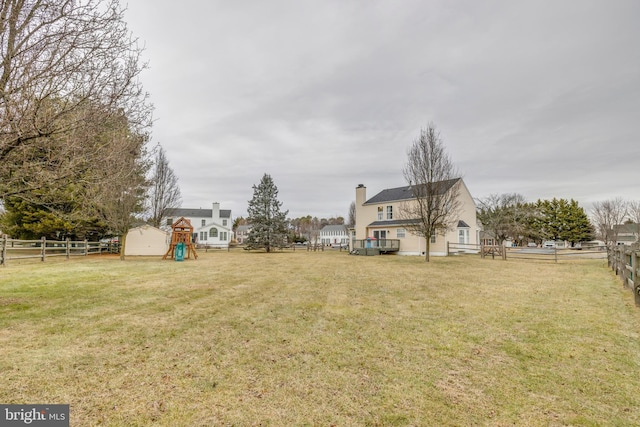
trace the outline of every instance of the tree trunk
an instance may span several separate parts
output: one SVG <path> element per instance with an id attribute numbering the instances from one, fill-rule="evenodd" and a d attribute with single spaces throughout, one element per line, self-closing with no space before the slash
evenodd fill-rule
<path id="1" fill-rule="evenodd" d="M 125 249 L 126 237 L 127 233 L 123 233 L 119 240 L 120 244 L 120 260 L 123 261 L 125 260 Z"/>
<path id="2" fill-rule="evenodd" d="M 427 236 L 429 237 L 425 237 L 426 245 L 425 243 L 426 248 L 425 253 L 425 262 L 430 262 L 430 244 L 431 236 Z"/>

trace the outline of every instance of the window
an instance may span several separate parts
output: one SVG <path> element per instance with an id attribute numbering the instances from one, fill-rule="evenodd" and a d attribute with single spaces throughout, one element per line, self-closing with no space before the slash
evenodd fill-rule
<path id="1" fill-rule="evenodd" d="M 205 232 L 200 232 L 200 240 L 202 241 L 206 241 L 207 239 L 207 233 Z"/>
<path id="2" fill-rule="evenodd" d="M 209 230 L 209 237 L 214 238 L 218 237 L 218 232 L 217 228 L 214 227 Z"/>
<path id="3" fill-rule="evenodd" d="M 221 232 L 220 235 L 220 240 L 223 241 L 227 241 L 227 232 Z"/>
<path id="4" fill-rule="evenodd" d="M 434 235 L 436 234 L 432 235 L 430 239 L 430 243 L 436 243 L 436 235 Z"/>
<path id="5" fill-rule="evenodd" d="M 458 231 L 458 243 L 461 244 L 468 244 L 469 242 L 469 229 L 463 228 L 459 228 Z"/>
<path id="6" fill-rule="evenodd" d="M 393 219 L 393 211 L 392 206 L 387 206 L 386 209 L 386 219 L 389 220 Z"/>
<path id="7" fill-rule="evenodd" d="M 201 226 L 205 226 L 206 224 L 206 220 L 202 219 L 204 220 L 201 220 Z"/>
<path id="8" fill-rule="evenodd" d="M 167 220 L 166 225 L 168 226 L 172 226 L 173 222 L 173 219 L 171 218 L 167 218 Z"/>
<path id="9" fill-rule="evenodd" d="M 227 220 L 225 219 L 223 219 L 222 224 L 223 226 L 227 226 Z"/>
<path id="10" fill-rule="evenodd" d="M 378 207 L 377 212 L 377 218 L 378 220 L 382 220 L 383 218 L 383 207 Z"/>
<path id="11" fill-rule="evenodd" d="M 397 229 L 397 238 L 405 238 L 405 230 L 404 228 L 401 228 Z"/>

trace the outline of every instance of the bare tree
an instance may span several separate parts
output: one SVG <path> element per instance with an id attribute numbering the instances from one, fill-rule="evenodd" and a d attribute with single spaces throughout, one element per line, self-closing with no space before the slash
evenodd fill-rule
<path id="1" fill-rule="evenodd" d="M 640 242 L 640 201 L 629 201 L 627 207 L 629 220 L 635 224 L 636 242 Z"/>
<path id="2" fill-rule="evenodd" d="M 137 77 L 145 66 L 140 63 L 141 49 L 129 32 L 123 19 L 124 11 L 117 0 L 7 0 L 0 3 L 0 198 L 17 195 L 72 180 L 86 161 L 75 163 L 81 151 L 85 161 L 91 153 L 82 147 L 88 140 L 77 136 L 90 134 L 93 125 L 101 121 L 109 120 L 109 115 L 126 116 L 129 127 L 139 134 L 149 126 L 151 110 Z M 64 145 L 51 149 L 52 142 L 65 141 Z M 46 155 L 34 158 L 33 153 L 46 150 Z"/>
<path id="3" fill-rule="evenodd" d="M 136 216 L 141 215 L 144 210 L 144 202 L 148 184 L 145 175 L 147 168 L 145 162 L 139 157 L 128 157 L 126 166 L 111 179 L 105 181 L 105 185 L 101 185 L 98 189 L 101 202 L 97 207 L 103 221 L 109 226 L 111 233 L 120 237 L 120 256 L 123 261 L 126 242 L 126 236 L 134 221 L 139 220 Z"/>
<path id="4" fill-rule="evenodd" d="M 498 244 L 501 244 L 507 239 L 511 238 L 515 240 L 524 234 L 526 226 L 525 222 L 526 212 L 525 204 L 526 202 L 525 197 L 516 193 L 506 193 L 504 194 L 492 194 L 484 198 L 477 199 L 477 218 L 482 223 L 484 230 L 492 234 Z"/>
<path id="5" fill-rule="evenodd" d="M 158 144 L 156 148 L 154 163 L 152 167 L 152 174 L 150 181 L 148 204 L 149 221 L 153 226 L 158 227 L 161 225 L 161 221 L 168 209 L 177 208 L 181 205 L 181 196 L 180 189 L 178 185 L 178 179 L 173 170 L 169 165 L 165 150 Z"/>
<path id="6" fill-rule="evenodd" d="M 426 242 L 425 261 L 429 261 L 430 244 L 432 236 L 443 234 L 454 226 L 461 208 L 461 204 L 458 197 L 459 174 L 446 151 L 442 139 L 432 123 L 426 129 L 422 129 L 419 138 L 415 140 L 408 152 L 408 159 L 403 171 L 404 178 L 409 184 L 414 198 L 400 206 L 400 217 L 410 221 L 407 225 L 407 229 L 413 234 L 424 237 Z"/>
<path id="7" fill-rule="evenodd" d="M 308 232 L 309 236 L 309 241 L 313 246 L 314 248 L 318 246 L 319 234 L 321 227 L 322 229 L 322 224 L 320 218 L 314 217 L 310 219 Z"/>
<path id="8" fill-rule="evenodd" d="M 617 243 L 617 226 L 622 224 L 627 214 L 627 203 L 621 198 L 612 199 L 594 203 L 592 214 L 597 236 L 604 242 L 606 246 L 615 246 Z"/>
<path id="9" fill-rule="evenodd" d="M 354 200 L 350 204 L 348 214 L 348 221 L 347 225 L 350 227 L 354 227 L 355 225 L 356 211 L 356 205 Z"/>

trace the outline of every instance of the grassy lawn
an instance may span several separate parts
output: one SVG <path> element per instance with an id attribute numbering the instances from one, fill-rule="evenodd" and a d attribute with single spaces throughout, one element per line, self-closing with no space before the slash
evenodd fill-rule
<path id="1" fill-rule="evenodd" d="M 0 270 L 0 403 L 70 403 L 71 425 L 162 426 L 303 426 L 519 425 L 534 426 L 563 425 L 640 425 L 640 309 L 602 260 L 551 262 L 482 260 L 475 256 L 436 258 L 426 265 L 421 258 L 392 256 L 357 257 L 338 252 L 252 253 L 247 252 L 201 252 L 197 261 L 174 262 L 148 258 L 120 261 L 109 256 L 12 263 Z"/>

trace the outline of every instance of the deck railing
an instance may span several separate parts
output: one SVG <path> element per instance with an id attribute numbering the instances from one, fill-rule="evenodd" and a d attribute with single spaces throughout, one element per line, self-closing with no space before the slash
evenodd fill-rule
<path id="1" fill-rule="evenodd" d="M 380 252 L 394 252 L 399 251 L 400 244 L 400 240 L 396 239 L 363 239 L 361 240 L 354 240 L 352 250 L 364 249 L 371 248 L 376 248 L 380 250 Z"/>

